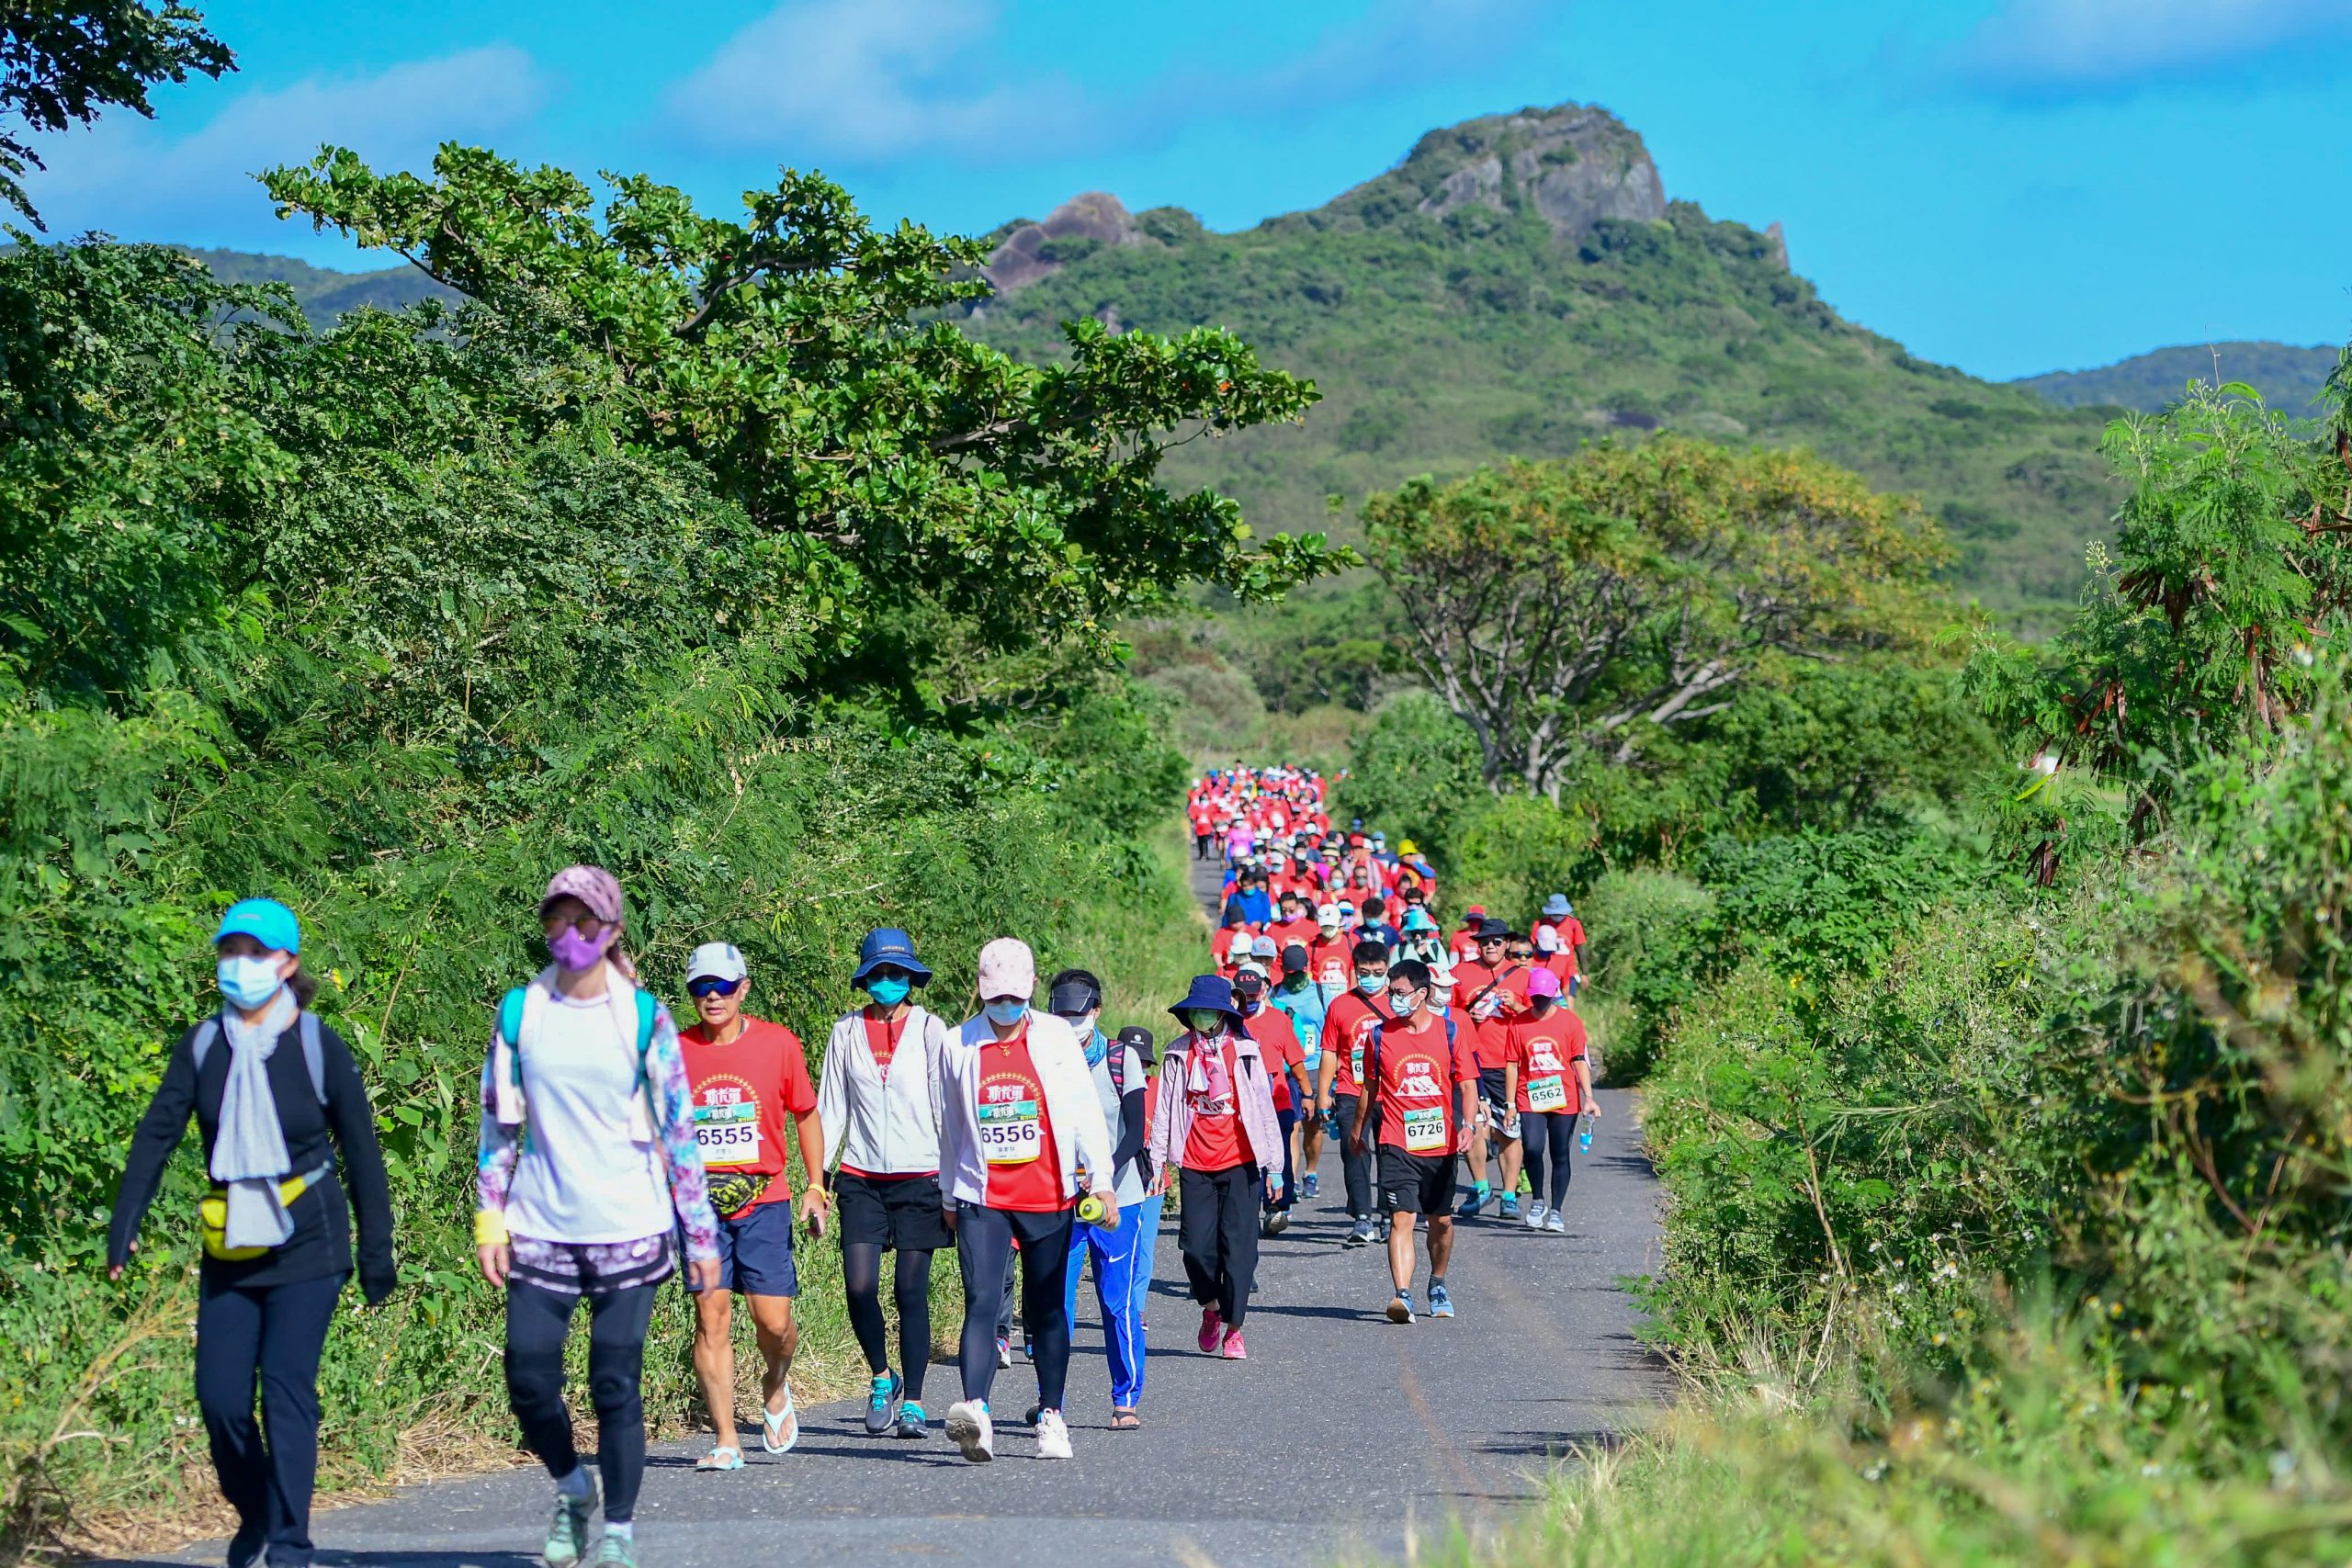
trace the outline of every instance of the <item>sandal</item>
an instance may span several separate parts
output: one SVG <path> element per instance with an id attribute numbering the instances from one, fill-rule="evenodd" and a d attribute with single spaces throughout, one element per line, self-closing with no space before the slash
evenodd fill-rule
<path id="1" fill-rule="evenodd" d="M 1109 1426 L 1111 1430 L 1135 1430 L 1140 1427 L 1139 1416 L 1135 1407 L 1114 1407 Z"/>
<path id="2" fill-rule="evenodd" d="M 787 1385 L 786 1407 L 780 1412 L 771 1413 L 763 1407 L 763 1443 L 765 1450 L 775 1455 L 789 1452 L 797 1443 L 799 1434 L 797 1420 L 790 1391 Z M 790 1437 L 779 1438 L 779 1435 L 785 1428 L 786 1422 L 790 1425 Z"/>
<path id="3" fill-rule="evenodd" d="M 696 1461 L 695 1468 L 697 1472 L 733 1472 L 744 1468 L 745 1461 L 740 1448 L 723 1445 L 716 1447 L 707 1454 Z"/>

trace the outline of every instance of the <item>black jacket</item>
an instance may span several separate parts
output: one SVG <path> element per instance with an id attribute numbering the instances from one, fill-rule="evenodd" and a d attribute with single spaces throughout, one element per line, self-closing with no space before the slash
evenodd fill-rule
<path id="1" fill-rule="evenodd" d="M 370 1305 L 389 1295 L 395 1282 L 389 1187 L 370 1104 L 351 1051 L 340 1035 L 322 1021 L 319 1029 L 326 1100 L 323 1107 L 314 1091 L 296 1026 L 286 1029 L 266 1066 L 293 1175 L 330 1162 L 330 1141 L 341 1156 L 340 1180 L 334 1169 L 289 1206 L 294 1231 L 287 1243 L 248 1261 L 200 1260 L 207 1289 L 277 1285 L 352 1271 L 351 1215 L 357 1213 L 359 1280 Z M 107 1249 L 108 1266 L 123 1265 L 192 1111 L 197 1120 L 209 1171 L 232 1053 L 224 1033 L 214 1041 L 199 1072 L 194 1061 L 192 1027 L 175 1045 L 155 1095 L 137 1127 L 114 1208 Z M 175 1236 L 193 1245 L 198 1224 L 194 1211 L 172 1218 Z"/>

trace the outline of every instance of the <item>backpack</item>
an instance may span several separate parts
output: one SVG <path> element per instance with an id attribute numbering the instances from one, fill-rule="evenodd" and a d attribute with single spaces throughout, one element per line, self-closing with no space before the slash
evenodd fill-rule
<path id="1" fill-rule="evenodd" d="M 299 1013 L 299 1035 L 307 1070 L 315 1095 L 322 1107 L 328 1103 L 319 1021 L 305 1009 Z M 191 1046 L 194 1067 L 199 1073 L 211 1047 L 222 1032 L 220 1016 L 217 1014 L 207 1017 L 198 1027 Z"/>
<path id="2" fill-rule="evenodd" d="M 508 990 L 501 1000 L 493 1055 L 493 1075 L 498 1071 L 496 1057 L 504 1057 L 506 1077 L 493 1083 L 496 1119 L 503 1124 L 522 1126 L 527 1123 L 521 1060 L 521 1033 L 528 1014 L 529 995 L 537 983 Z M 658 1004 L 650 992 L 640 987 L 632 987 L 637 1021 L 637 1085 L 631 1111 L 632 1135 L 646 1143 L 654 1140 L 650 1104 L 645 1078 L 645 1058 L 654 1034 Z"/>

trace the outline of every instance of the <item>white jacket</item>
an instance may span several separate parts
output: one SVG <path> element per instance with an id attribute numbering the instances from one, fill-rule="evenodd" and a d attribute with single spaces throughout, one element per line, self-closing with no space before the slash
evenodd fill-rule
<path id="1" fill-rule="evenodd" d="M 1028 1050 L 1045 1092 L 1045 1111 L 1057 1148 L 1063 1197 L 1073 1200 L 1080 1190 L 1081 1169 L 1107 1193 L 1113 1189 L 1113 1144 L 1082 1047 L 1071 1027 L 1058 1017 L 1033 1009 L 1029 1015 Z M 943 1058 L 944 1085 L 941 1145 L 941 1182 L 945 1199 L 978 1206 L 985 1202 L 988 1172 L 978 1136 L 978 1097 L 981 1048 L 995 1039 L 984 1015 L 949 1028 Z"/>
<path id="2" fill-rule="evenodd" d="M 820 1069 L 818 1106 L 825 1138 L 824 1162 L 829 1170 L 841 1164 L 876 1176 L 915 1175 L 941 1170 L 942 1058 L 949 1029 L 939 1018 L 916 1004 L 909 1009 L 887 1079 L 875 1060 L 861 1010 L 843 1015 L 831 1028 Z"/>

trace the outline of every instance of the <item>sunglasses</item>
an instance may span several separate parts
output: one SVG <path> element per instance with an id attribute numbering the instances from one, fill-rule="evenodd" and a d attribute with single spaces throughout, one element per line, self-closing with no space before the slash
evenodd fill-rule
<path id="1" fill-rule="evenodd" d="M 732 996 L 743 986 L 744 979 L 726 980 L 712 976 L 705 976 L 689 981 L 687 987 L 690 996 L 698 1000 L 713 996 Z"/>

